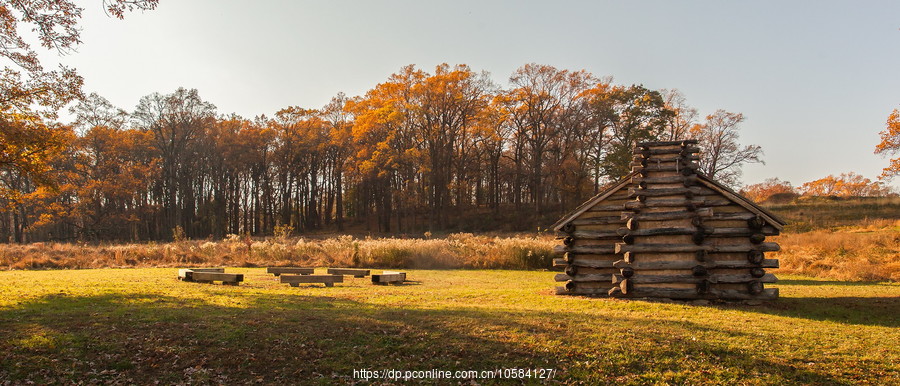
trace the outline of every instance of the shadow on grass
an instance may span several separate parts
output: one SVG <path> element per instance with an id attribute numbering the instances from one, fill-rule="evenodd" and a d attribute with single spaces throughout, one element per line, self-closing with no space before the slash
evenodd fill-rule
<path id="1" fill-rule="evenodd" d="M 759 307 L 751 307 L 741 306 L 742 310 L 767 314 L 849 324 L 891 327 L 900 327 L 900 298 L 896 297 L 829 297 L 825 298 L 782 298 Z"/>
<path id="2" fill-rule="evenodd" d="M 830 281 L 808 280 L 778 280 L 778 285 L 788 285 L 811 286 L 891 286 L 892 284 L 877 282 L 851 281 Z"/>
<path id="3" fill-rule="evenodd" d="M 728 383 L 740 382 L 747 373 L 770 383 L 830 384 L 840 380 L 793 365 L 797 360 L 770 360 L 765 350 L 749 351 L 742 346 L 744 338 L 759 339 L 735 330 L 721 330 L 688 322 L 658 322 L 645 318 L 602 318 L 573 312 L 545 312 L 474 308 L 427 309 L 383 306 L 323 296 L 277 295 L 238 293 L 227 299 L 228 305 L 215 304 L 215 300 L 141 294 L 80 297 L 52 295 L 0 310 L 0 382 L 69 383 L 83 381 L 91 383 L 246 383 L 354 383 L 353 369 L 444 370 L 485 370 L 501 368 L 555 368 L 563 382 L 608 383 L 698 383 L 705 380 Z M 692 339 L 698 333 L 715 336 L 711 339 Z M 753 347 L 768 347 L 767 342 L 757 341 Z M 479 380 L 485 384 L 504 380 Z M 737 343 L 727 340 L 738 335 Z"/>

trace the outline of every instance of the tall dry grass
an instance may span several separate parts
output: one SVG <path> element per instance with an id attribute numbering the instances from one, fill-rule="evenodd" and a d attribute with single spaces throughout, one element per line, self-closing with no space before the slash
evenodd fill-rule
<path id="1" fill-rule="evenodd" d="M 443 238 L 428 239 L 372 238 L 357 239 L 349 235 L 323 239 L 287 238 L 273 238 L 265 240 L 247 240 L 233 235 L 222 241 L 186 241 L 158 244 L 91 245 L 58 243 L 38 243 L 27 245 L 0 245 L 0 269 L 94 268 L 111 267 L 273 266 L 331 266 L 389 268 L 450 268 L 531 269 L 550 268 L 552 264 L 552 249 L 556 242 L 551 236 L 523 236 L 513 237 L 479 236 L 467 233 L 456 233 Z"/>
<path id="2" fill-rule="evenodd" d="M 334 237 L 321 239 L 295 238 L 275 238 L 251 241 L 234 236 L 221 241 L 184 241 L 169 243 L 94 245 L 55 243 L 38 243 L 26 245 L 0 244 L 0 269 L 104 268 L 110 267 L 281 266 L 351 267 L 424 269 L 433 268 L 524 269 L 550 269 L 552 262 L 552 248 L 559 242 L 549 235 L 504 237 L 458 233 L 443 238 L 423 239 Z M 865 227 L 845 228 L 784 234 L 773 239 L 780 244 L 783 251 L 768 256 L 780 260 L 780 269 L 775 273 L 792 273 L 839 280 L 874 281 L 900 281 L 900 220 L 871 222 Z"/>
<path id="3" fill-rule="evenodd" d="M 802 274 L 810 276 L 840 280 L 867 281 L 900 281 L 900 220 L 877 225 L 873 224 L 867 227 L 853 228 L 845 228 L 837 230 L 817 230 L 803 233 L 785 234 L 773 239 L 781 245 L 781 251 L 770 256 L 780 260 L 780 268 L 777 272 Z"/>

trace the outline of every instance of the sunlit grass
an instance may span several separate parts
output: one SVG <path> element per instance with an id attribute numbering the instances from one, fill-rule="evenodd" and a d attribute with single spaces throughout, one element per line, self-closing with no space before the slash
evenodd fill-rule
<path id="1" fill-rule="evenodd" d="M 541 271 L 409 270 L 410 284 L 399 286 L 374 286 L 366 279 L 349 278 L 332 288 L 313 285 L 291 288 L 258 268 L 228 268 L 230 272 L 244 273 L 247 280 L 238 287 L 179 282 L 173 268 L 0 272 L 0 381 L 145 383 L 158 380 L 164 383 L 194 382 L 237 383 L 260 380 L 266 383 L 294 383 L 312 379 L 324 383 L 352 381 L 353 368 L 480 370 L 507 367 L 547 367 L 557 369 L 557 380 L 590 383 L 867 383 L 895 383 L 898 379 L 900 328 L 900 284 L 850 283 L 781 274 L 781 299 L 761 306 L 729 305 L 694 306 L 686 304 L 552 296 L 553 273 Z"/>

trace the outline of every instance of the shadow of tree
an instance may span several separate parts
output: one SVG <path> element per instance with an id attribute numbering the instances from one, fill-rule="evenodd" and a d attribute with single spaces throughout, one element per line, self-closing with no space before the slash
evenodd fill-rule
<path id="1" fill-rule="evenodd" d="M 508 368 L 553 368 L 564 381 L 594 383 L 678 382 L 677 374 L 689 374 L 695 380 L 708 376 L 725 383 L 739 381 L 746 373 L 777 382 L 833 384 L 839 380 L 795 365 L 713 339 L 692 339 L 695 334 L 732 337 L 743 333 L 686 322 L 662 322 L 639 318 L 597 318 L 573 312 L 543 312 L 470 307 L 443 309 L 382 306 L 333 297 L 243 293 L 224 306 L 208 299 L 189 299 L 151 294 L 126 295 L 114 294 L 85 297 L 51 295 L 0 310 L 0 382 L 71 383 L 81 381 L 107 383 L 187 382 L 208 383 L 264 382 L 269 383 L 354 383 L 354 370 L 369 369 L 427 370 L 484 370 Z M 677 378 L 654 378 L 669 373 Z"/>
<path id="2" fill-rule="evenodd" d="M 891 284 L 878 282 L 850 281 L 832 281 L 810 280 L 778 280 L 778 285 L 790 285 L 813 286 L 896 286 Z"/>
<path id="3" fill-rule="evenodd" d="M 830 297 L 814 298 L 806 297 L 798 298 L 784 297 L 772 302 L 768 302 L 761 306 L 721 306 L 725 308 L 738 308 L 742 310 L 766 314 L 814 320 L 860 325 L 892 327 L 900 327 L 900 298 L 896 297 Z"/>

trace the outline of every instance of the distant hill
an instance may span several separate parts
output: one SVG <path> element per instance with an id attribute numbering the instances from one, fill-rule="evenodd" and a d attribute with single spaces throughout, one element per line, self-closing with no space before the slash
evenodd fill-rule
<path id="1" fill-rule="evenodd" d="M 830 197 L 801 197 L 785 203 L 774 200 L 763 202 L 761 205 L 771 210 L 790 223 L 785 229 L 790 232 L 804 232 L 819 229 L 829 229 L 841 227 L 867 227 L 871 226 L 882 227 L 896 225 L 900 220 L 900 197 L 852 197 L 848 198 L 828 196 Z"/>

